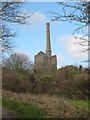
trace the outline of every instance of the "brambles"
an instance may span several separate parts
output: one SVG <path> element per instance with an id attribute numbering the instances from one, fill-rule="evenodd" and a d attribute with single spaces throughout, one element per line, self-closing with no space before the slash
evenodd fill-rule
<path id="1" fill-rule="evenodd" d="M 28 93 L 16 93 L 9 91 L 7 91 L 3 90 L 3 97 L 8 99 L 19 101 L 21 101 L 26 104 L 33 104 L 46 111 L 47 113 L 47 118 L 87 118 L 88 116 L 87 110 L 82 106 L 84 105 L 80 105 L 83 107 L 79 107 L 77 104 L 73 105 L 72 104 L 71 102 L 70 104 L 71 100 L 73 102 L 73 100 L 66 99 L 62 97 L 54 96 L 56 95 L 51 96 L 46 94 L 42 95 L 38 94 L 40 95 L 35 95 Z M 88 101 L 86 101 L 86 107 L 87 105 L 88 107 Z M 81 101 L 84 103 L 85 101 Z M 26 110 L 26 107 L 25 108 Z"/>

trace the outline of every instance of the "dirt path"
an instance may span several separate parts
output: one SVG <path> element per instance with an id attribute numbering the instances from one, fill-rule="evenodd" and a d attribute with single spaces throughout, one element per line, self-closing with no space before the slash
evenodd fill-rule
<path id="1" fill-rule="evenodd" d="M 13 112 L 9 110 L 5 107 L 3 107 L 2 110 L 2 118 L 16 118 L 16 116 L 12 113 Z"/>

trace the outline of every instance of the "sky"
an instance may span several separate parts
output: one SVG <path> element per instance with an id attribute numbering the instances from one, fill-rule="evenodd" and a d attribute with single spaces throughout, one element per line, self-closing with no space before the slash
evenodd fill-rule
<path id="1" fill-rule="evenodd" d="M 87 67 L 87 63 L 86 63 L 82 61 L 87 60 L 88 56 L 86 52 L 81 52 L 87 48 L 82 47 L 81 45 L 77 44 L 78 40 L 74 39 L 72 35 L 72 34 L 77 27 L 75 24 L 76 23 L 70 23 L 66 22 L 56 21 L 55 22 L 51 21 L 52 16 L 53 15 L 48 12 L 55 12 L 62 13 L 62 9 L 61 8 L 57 3 L 53 2 L 26 2 L 28 3 L 24 3 L 21 9 L 24 12 L 28 12 L 33 13 L 30 18 L 27 19 L 27 20 L 29 24 L 27 25 L 21 25 L 19 24 L 17 25 L 13 23 L 11 23 L 11 26 L 16 30 L 18 35 L 17 37 L 13 39 L 13 41 L 16 47 L 15 48 L 15 52 L 21 52 L 26 54 L 30 56 L 30 58 L 34 63 L 34 55 L 41 51 L 45 52 L 46 50 L 46 22 L 50 22 L 50 37 L 51 43 L 52 55 L 57 55 L 57 67 L 59 68 L 68 65 L 73 65 L 77 66 L 82 65 L 85 67 Z M 73 3 L 69 3 L 71 4 L 75 4 L 74 1 Z M 67 13 L 71 11 L 69 10 L 68 10 Z M 81 34 L 78 36 L 82 36 Z"/>

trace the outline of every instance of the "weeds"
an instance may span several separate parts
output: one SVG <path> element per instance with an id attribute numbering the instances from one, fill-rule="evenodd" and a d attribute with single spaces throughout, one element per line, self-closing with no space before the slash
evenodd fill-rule
<path id="1" fill-rule="evenodd" d="M 3 91 L 3 97 L 8 98 L 8 99 L 11 98 L 12 100 L 16 100 L 21 101 L 26 104 L 33 104 L 39 107 L 44 110 L 48 113 L 47 116 L 49 118 L 53 118 L 51 117 L 56 118 L 87 118 L 88 116 L 88 112 L 82 108 L 79 108 L 79 106 L 72 105 L 69 101 L 67 104 L 67 100 L 63 98 L 55 96 L 45 95 L 46 94 L 42 95 L 34 95 L 27 93 L 23 94 L 19 93 L 14 93 L 10 91 Z"/>

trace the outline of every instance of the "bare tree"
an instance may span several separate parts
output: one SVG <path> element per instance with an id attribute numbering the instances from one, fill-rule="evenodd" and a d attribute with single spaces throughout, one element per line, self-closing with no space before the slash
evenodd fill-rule
<path id="1" fill-rule="evenodd" d="M 23 24 L 27 23 L 27 17 L 28 19 L 31 15 L 31 13 L 21 11 L 21 9 L 20 9 L 22 4 L 24 3 L 22 2 L 13 2 L 13 0 L 10 2 L 2 2 L 2 7 L 0 4 L 0 15 L 2 19 L 1 24 L 2 24 L 2 28 L 0 27 L 1 32 L 2 30 L 2 36 L 0 36 L 0 44 L 2 44 L 2 51 L 4 52 L 8 52 L 8 53 L 12 51 L 13 46 L 11 38 L 16 36 L 16 32 L 12 32 L 12 31 L 8 25 L 8 23 L 12 23 L 10 22 L 15 23 Z"/>
<path id="2" fill-rule="evenodd" d="M 29 14 L 26 12 L 22 12 L 20 9 L 20 8 L 23 3 L 24 2 L 13 2 L 14 1 L 12 0 L 12 2 L 6 2 L 2 2 L 2 11 L 1 12 L 2 16 L 2 20 L 9 22 L 12 22 L 24 24 L 26 23 L 26 19 L 28 16 L 29 18 L 31 14 Z"/>
<path id="3" fill-rule="evenodd" d="M 63 14 L 62 12 L 56 13 L 58 12 L 48 12 L 52 14 L 52 19 L 50 20 L 55 21 L 56 21 L 71 22 L 69 23 L 74 22 L 75 22 L 77 26 L 77 30 L 76 28 L 75 31 L 71 34 L 75 37 L 74 38 L 81 40 L 79 43 L 80 45 L 84 46 L 88 45 L 85 43 L 89 42 L 88 40 L 88 36 L 90 36 L 88 33 L 88 30 L 86 30 L 88 26 L 90 23 L 90 1 L 88 2 L 72 2 L 74 3 L 68 2 L 60 2 L 56 3 L 62 8 Z M 79 36 L 79 34 L 82 34 L 82 36 Z"/>
<path id="4" fill-rule="evenodd" d="M 25 70 L 30 71 L 33 69 L 33 65 L 30 59 L 28 58 L 30 57 L 23 53 L 13 53 L 15 54 L 11 54 L 10 57 L 5 60 L 3 66 L 10 69 L 10 70 L 17 71 L 21 71 Z"/>
<path id="5" fill-rule="evenodd" d="M 12 41 L 12 37 L 15 37 L 16 35 L 16 33 L 14 32 L 12 32 L 12 30 L 4 25 L 2 25 L 2 42 L 1 40 L 2 46 L 2 52 L 5 52 L 10 53 L 13 49 L 14 45 L 13 47 Z"/>

